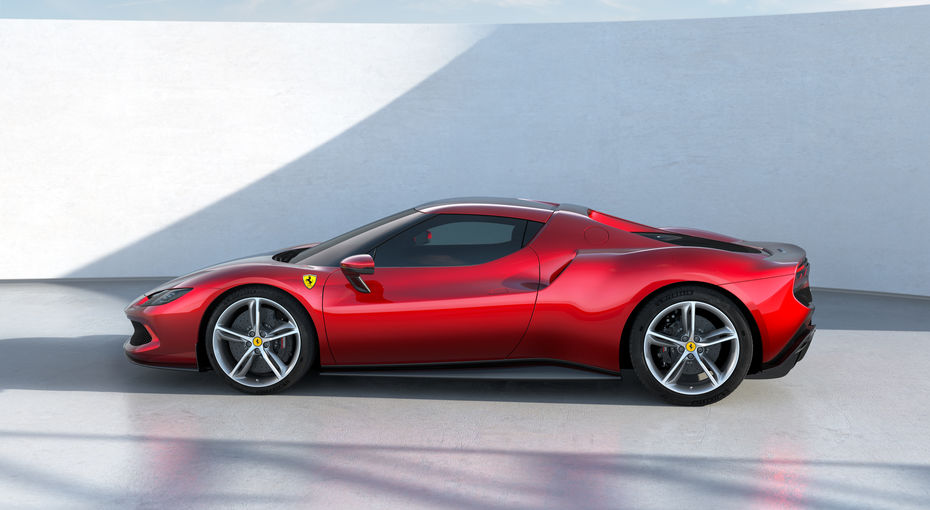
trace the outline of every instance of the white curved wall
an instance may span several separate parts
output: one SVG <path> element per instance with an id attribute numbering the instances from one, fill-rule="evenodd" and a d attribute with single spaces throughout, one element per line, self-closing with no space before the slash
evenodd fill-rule
<path id="1" fill-rule="evenodd" d="M 467 195 L 519 196 L 582 203 L 647 224 L 703 227 L 746 238 L 791 241 L 809 249 L 814 285 L 930 295 L 930 173 L 930 37 L 930 6 L 853 12 L 732 19 L 584 24 L 475 26 L 113 22 L 0 20 L 0 233 L 7 244 L 0 262 L 0 278 L 172 275 L 232 257 L 327 237 L 384 214 L 439 197 Z"/>

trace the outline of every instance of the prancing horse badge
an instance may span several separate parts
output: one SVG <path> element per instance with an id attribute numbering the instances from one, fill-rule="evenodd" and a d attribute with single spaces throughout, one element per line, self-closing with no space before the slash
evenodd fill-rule
<path id="1" fill-rule="evenodd" d="M 317 276 L 313 274 L 308 274 L 303 276 L 303 280 L 305 284 L 308 289 L 312 289 L 314 286 L 316 282 Z"/>

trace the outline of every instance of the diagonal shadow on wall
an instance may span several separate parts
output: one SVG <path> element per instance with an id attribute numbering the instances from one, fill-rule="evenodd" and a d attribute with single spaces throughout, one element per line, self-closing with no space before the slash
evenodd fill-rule
<path id="1" fill-rule="evenodd" d="M 825 284 L 860 273 L 861 287 L 882 290 L 890 269 L 862 253 L 858 229 L 875 221 L 853 203 L 865 200 L 889 200 L 889 222 L 917 216 L 924 204 L 875 194 L 875 190 L 930 186 L 930 174 L 917 172 L 912 160 L 930 159 L 929 148 L 915 149 L 918 133 L 930 130 L 930 118 L 908 105 L 923 104 L 930 82 L 915 57 L 896 59 L 896 42 L 861 38 L 861 25 L 881 16 L 904 34 L 921 31 L 930 10 L 893 9 L 867 18 L 856 13 L 676 22 L 501 26 L 410 91 L 334 139 L 241 190 L 160 231 L 70 273 L 68 277 L 174 275 L 232 257 L 324 239 L 385 214 L 444 196 L 485 195 L 520 196 L 583 203 L 653 225 L 690 223 L 747 237 L 787 240 L 806 246 Z M 930 288 L 930 263 L 901 248 L 896 260 L 912 260 L 914 288 Z M 811 187 L 812 175 L 836 175 L 859 184 L 855 187 Z M 894 230 L 869 231 L 871 242 L 897 250 Z M 905 133 L 883 129 L 882 119 L 919 128 Z M 849 209 L 845 215 L 822 214 L 822 204 Z M 856 56 L 877 53 L 890 56 L 877 62 Z M 818 229 L 799 228 L 801 221 L 818 222 Z M 911 50 L 930 55 L 926 43 Z M 895 101 L 875 101 L 877 93 Z"/>

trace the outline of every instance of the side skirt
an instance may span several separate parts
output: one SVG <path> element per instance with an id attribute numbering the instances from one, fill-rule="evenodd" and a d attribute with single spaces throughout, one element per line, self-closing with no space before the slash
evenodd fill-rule
<path id="1" fill-rule="evenodd" d="M 621 379 L 620 373 L 589 366 L 548 359 L 521 359 L 517 360 L 507 360 L 404 364 L 380 365 L 333 365 L 321 367 L 320 375 L 410 377 L 441 378 L 523 380 L 572 380 Z"/>

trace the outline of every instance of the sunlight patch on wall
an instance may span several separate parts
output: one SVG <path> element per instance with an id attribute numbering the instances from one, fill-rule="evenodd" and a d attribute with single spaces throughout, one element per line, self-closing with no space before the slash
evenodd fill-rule
<path id="1" fill-rule="evenodd" d="M 370 25 L 0 20 L 0 116 L 6 125 L 0 134 L 0 210 L 4 235 L 13 248 L 0 261 L 0 278 L 58 277 L 159 230 L 251 184 L 338 135 L 411 89 L 492 31 L 492 27 L 407 25 Z M 260 208 L 276 197 L 256 196 L 242 202 L 242 208 Z M 49 246 L 68 246 L 66 255 Z M 309 194 L 326 194 L 320 188 Z"/>

